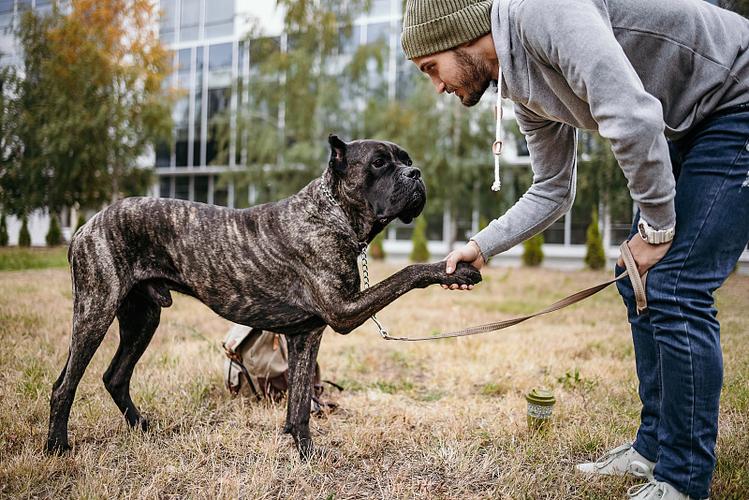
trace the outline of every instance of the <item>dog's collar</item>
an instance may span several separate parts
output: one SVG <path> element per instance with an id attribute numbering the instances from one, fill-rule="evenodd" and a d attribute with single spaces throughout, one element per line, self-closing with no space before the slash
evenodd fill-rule
<path id="1" fill-rule="evenodd" d="M 332 193 L 324 183 L 321 183 L 320 185 L 323 193 L 328 200 L 332 205 L 340 208 L 340 205 L 335 198 Z M 358 252 L 363 252 L 367 248 L 368 244 L 366 241 L 358 241 L 354 239 L 354 241 L 357 246 Z"/>

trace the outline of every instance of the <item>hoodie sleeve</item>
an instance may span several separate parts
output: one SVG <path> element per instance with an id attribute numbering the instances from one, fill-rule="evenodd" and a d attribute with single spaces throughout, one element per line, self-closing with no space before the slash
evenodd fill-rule
<path id="1" fill-rule="evenodd" d="M 576 129 L 569 125 L 540 118 L 519 104 L 515 104 L 515 114 L 521 131 L 525 136 L 530 154 L 533 171 L 533 183 L 526 193 L 501 217 L 493 221 L 471 239 L 477 243 L 485 259 L 491 256 L 507 250 L 547 228 L 570 209 L 574 200 L 576 175 L 576 152 L 577 138 Z"/>
<path id="2" fill-rule="evenodd" d="M 598 125 L 599 133 L 610 141 L 615 156 L 628 181 L 628 187 L 633 200 L 638 204 L 643 218 L 656 229 L 674 228 L 676 217 L 674 207 L 675 185 L 664 130 L 665 126 L 662 106 L 659 100 L 647 92 L 614 35 L 606 14 L 600 10 L 606 6 L 596 4 L 591 0 L 521 0 L 516 11 L 515 26 L 526 51 L 540 63 L 551 67 L 563 76 L 573 92 L 582 100 L 588 103 L 592 116 Z M 556 147 L 552 141 L 538 146 L 547 149 Z"/>

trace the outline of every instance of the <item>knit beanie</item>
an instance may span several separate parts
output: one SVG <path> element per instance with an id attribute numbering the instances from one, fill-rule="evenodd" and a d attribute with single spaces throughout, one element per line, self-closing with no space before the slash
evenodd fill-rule
<path id="1" fill-rule="evenodd" d="M 492 4 L 492 0 L 408 0 L 405 8 L 401 41 L 403 51 L 408 59 L 429 55 L 451 49 L 489 33 L 491 29 L 490 15 Z"/>

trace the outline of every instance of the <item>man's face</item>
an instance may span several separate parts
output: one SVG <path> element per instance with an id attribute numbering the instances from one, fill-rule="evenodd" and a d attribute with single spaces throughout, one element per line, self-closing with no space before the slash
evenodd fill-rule
<path id="1" fill-rule="evenodd" d="M 476 104 L 492 82 L 492 73 L 490 65 L 478 56 L 459 46 L 458 48 L 436 54 L 414 58 L 413 61 L 421 71 L 428 75 L 438 93 L 446 92 L 450 94 L 454 93 L 460 100 L 463 105 L 469 107 Z"/>

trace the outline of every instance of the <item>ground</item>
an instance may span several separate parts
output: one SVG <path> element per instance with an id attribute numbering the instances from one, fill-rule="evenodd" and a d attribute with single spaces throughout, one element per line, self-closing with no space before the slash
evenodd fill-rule
<path id="1" fill-rule="evenodd" d="M 176 295 L 174 307 L 164 311 L 160 328 L 133 377 L 132 397 L 152 422 L 150 433 L 130 432 L 100 380 L 115 350 L 119 335 L 114 324 L 81 383 L 69 422 L 73 454 L 48 458 L 41 451 L 46 436 L 50 387 L 64 364 L 70 335 L 71 293 L 67 269 L 0 271 L 0 497 L 86 497 L 405 498 L 622 498 L 635 479 L 581 477 L 573 471 L 573 463 L 594 459 L 607 449 L 633 439 L 639 411 L 632 345 L 623 307 L 613 287 L 581 304 L 498 333 L 462 339 L 412 344 L 382 341 L 370 322 L 346 337 L 326 331 L 319 356 L 323 377 L 345 386 L 345 392 L 331 395 L 343 410 L 310 423 L 315 442 L 330 451 L 321 462 L 300 463 L 290 436 L 282 434 L 285 405 L 256 404 L 231 397 L 223 387 L 221 342 L 229 324 L 192 298 Z M 564 295 L 607 278 L 607 273 L 495 268 L 485 271 L 483 283 L 471 292 L 445 291 L 437 287 L 411 292 L 378 315 L 395 336 L 429 334 L 528 313 Z M 749 277 L 732 276 L 718 294 L 725 362 L 717 468 L 710 498 L 749 498 L 749 284 Z M 527 430 L 524 394 L 537 385 L 552 388 L 557 400 L 552 429 L 536 435 Z M 397 265 L 372 264 L 372 278 L 380 279 L 397 270 Z"/>

